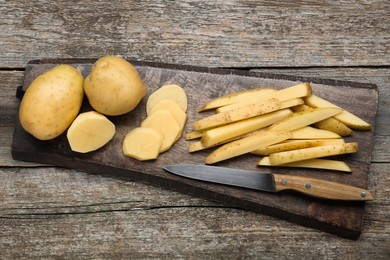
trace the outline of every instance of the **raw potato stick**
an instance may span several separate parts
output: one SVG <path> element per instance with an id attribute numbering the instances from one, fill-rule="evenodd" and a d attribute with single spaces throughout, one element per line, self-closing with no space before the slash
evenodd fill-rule
<path id="1" fill-rule="evenodd" d="M 218 148 L 211 153 L 209 155 L 206 159 L 206 164 L 212 164 L 218 162 L 238 156 L 244 154 L 248 153 L 262 146 L 265 147 L 272 144 L 280 142 L 289 138 L 289 133 L 284 131 L 264 131 L 257 134 L 241 139 L 228 143 Z"/>
<path id="2" fill-rule="evenodd" d="M 342 111 L 340 108 L 318 108 L 311 111 L 295 112 L 294 114 L 275 124 L 270 127 L 270 129 L 277 130 L 292 131 L 312 124 L 327 118 L 334 116 Z"/>
<path id="3" fill-rule="evenodd" d="M 291 138 L 289 139 L 328 139 L 341 138 L 341 136 L 331 131 L 320 129 L 315 128 L 310 126 L 308 126 L 292 131 L 291 132 Z"/>
<path id="4" fill-rule="evenodd" d="M 207 131 L 202 135 L 201 141 L 204 146 L 209 147 L 213 145 L 235 137 L 240 136 L 259 129 L 270 125 L 283 119 L 292 114 L 291 110 L 287 109 L 283 109 L 277 111 L 251 118 L 240 121 L 230 124 L 224 125 Z"/>
<path id="5" fill-rule="evenodd" d="M 299 149 L 317 146 L 330 145 L 339 144 L 343 144 L 344 140 L 340 138 L 338 139 L 316 139 L 310 140 L 312 139 L 302 140 L 287 140 L 264 148 L 258 149 L 252 152 L 253 154 L 264 155 L 268 155 L 274 153 L 286 151 Z"/>
<path id="6" fill-rule="evenodd" d="M 348 126 L 354 129 L 361 130 L 369 130 L 371 129 L 371 125 L 355 115 L 343 109 L 343 112 L 333 117 Z M 305 98 L 306 105 L 307 104 L 312 107 L 335 107 L 339 108 L 338 106 L 330 102 L 319 97 L 314 95 L 311 95 Z"/>
<path id="7" fill-rule="evenodd" d="M 311 168 L 320 169 L 333 170 L 347 172 L 351 172 L 351 168 L 344 162 L 342 161 L 323 159 L 307 159 L 309 160 L 305 160 L 288 163 L 280 165 L 278 166 L 287 167 L 294 167 Z M 270 163 L 270 161 L 269 157 L 263 157 L 258 163 L 259 166 L 275 166 Z"/>
<path id="8" fill-rule="evenodd" d="M 228 105 L 242 101 L 247 101 L 248 99 L 252 100 L 259 99 L 267 95 L 268 94 L 276 91 L 275 89 L 267 88 L 258 88 L 254 89 L 250 89 L 231 93 L 227 95 L 213 99 L 207 103 L 201 108 L 199 112 L 216 108 Z"/>
<path id="9" fill-rule="evenodd" d="M 226 124 L 231 123 L 245 119 L 257 116 L 278 110 L 279 110 L 281 106 L 281 102 L 278 100 L 273 98 L 268 100 L 261 103 L 254 103 L 241 107 L 231 110 L 216 114 L 210 116 L 197 121 L 192 125 L 195 130 L 201 130 Z"/>
<path id="10" fill-rule="evenodd" d="M 331 131 L 336 133 L 340 135 L 341 136 L 348 136 L 352 135 L 352 130 L 347 126 L 338 120 L 333 117 L 331 117 L 318 122 L 314 124 L 314 125 L 320 129 Z M 312 111 L 315 109 L 307 105 L 303 104 L 294 107 L 291 109 L 295 112 L 308 111 Z"/>
<path id="11" fill-rule="evenodd" d="M 279 165 L 289 163 L 296 161 L 300 161 L 304 160 L 317 158 L 342 154 L 353 153 L 358 151 L 358 143 L 354 142 L 349 142 L 351 143 L 347 143 L 339 145 L 329 145 L 307 148 L 299 149 L 295 150 L 276 153 L 269 155 L 271 165 Z"/>

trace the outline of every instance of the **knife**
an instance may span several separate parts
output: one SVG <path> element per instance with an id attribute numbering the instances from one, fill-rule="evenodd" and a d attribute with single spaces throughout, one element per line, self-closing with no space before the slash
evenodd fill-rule
<path id="1" fill-rule="evenodd" d="M 177 164 L 175 165 L 167 165 L 163 167 L 166 171 L 184 177 L 209 182 L 269 192 L 278 192 L 284 190 L 292 190 L 314 197 L 324 199 L 348 201 L 366 201 L 374 199 L 368 190 L 339 183 L 315 178 L 281 174 L 263 173 L 256 171 L 252 171 L 214 166 L 187 164 Z"/>

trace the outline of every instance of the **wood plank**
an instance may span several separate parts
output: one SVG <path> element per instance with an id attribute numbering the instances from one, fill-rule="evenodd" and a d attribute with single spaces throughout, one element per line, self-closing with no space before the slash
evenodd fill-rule
<path id="1" fill-rule="evenodd" d="M 388 188 L 389 179 L 383 181 L 384 172 L 390 172 L 390 164 L 374 163 L 371 168 L 369 187 L 373 189 L 376 200 L 367 203 L 364 219 L 364 230 L 358 241 L 351 241 L 312 229 L 296 225 L 264 215 L 232 208 L 187 195 L 133 182 L 125 182 L 114 179 L 58 168 L 48 168 L 36 169 L 0 168 L 0 199 L 0 234 L 2 238 L 0 249 L 3 258 L 51 258 L 55 257 L 76 258 L 83 256 L 90 258 L 126 258 L 130 255 L 135 258 L 191 258 L 195 255 L 199 258 L 215 258 L 216 254 L 220 259 L 243 258 L 262 258 L 301 259 L 336 258 L 346 255 L 352 259 L 385 259 L 389 257 L 390 237 L 390 227 L 387 221 L 390 217 L 389 204 L 390 192 Z"/>
<path id="2" fill-rule="evenodd" d="M 139 60 L 204 66 L 209 67 L 251 67 L 324 66 L 379 66 L 390 65 L 389 48 L 390 1 L 344 1 L 336 3 L 332 1 L 253 1 L 249 0 L 216 2 L 188 0 L 172 3 L 157 1 L 117 1 L 101 0 L 98 6 L 91 2 L 80 2 L 36 0 L 37 1 L 5 1 L 0 6 L 0 13 L 2 13 L 0 42 L 1 48 L 0 58 L 2 67 L 24 67 L 29 60 L 48 57 L 61 58 L 83 57 L 94 55 L 98 57 L 108 54 L 120 54 L 127 58 Z"/>
<path id="3" fill-rule="evenodd" d="M 50 142 L 41 142 L 31 137 L 17 124 L 15 130 L 12 152 L 15 159 L 44 163 L 51 163 L 59 166 L 80 169 L 90 172 L 111 175 L 132 180 L 144 181 L 156 185 L 194 194 L 198 194 L 224 203 L 228 205 L 265 213 L 350 238 L 357 238 L 361 230 L 364 203 L 334 202 L 316 200 L 297 194 L 284 193 L 276 195 L 259 193 L 254 191 L 199 182 L 168 174 L 162 170 L 162 166 L 179 161 L 183 163 L 204 163 L 205 152 L 189 156 L 186 151 L 188 143 L 184 140 L 180 140 L 175 147 L 155 161 L 143 163 L 124 157 L 120 149 L 123 138 L 130 128 L 138 125 L 145 116 L 144 99 L 140 106 L 131 113 L 120 117 L 111 118 L 117 126 L 117 133 L 113 141 L 99 151 L 82 155 L 71 152 L 67 144 L 65 134 Z M 253 86 L 261 87 L 272 86 L 282 88 L 296 84 L 300 79 L 291 77 L 230 71 L 186 67 L 186 69 L 163 65 L 155 67 L 150 64 L 135 63 L 151 93 L 160 86 L 168 82 L 173 82 L 183 86 L 186 90 L 189 97 L 189 119 L 187 127 L 203 116 L 195 113 L 213 94 L 219 96 L 225 93 Z M 377 91 L 375 86 L 362 84 L 310 79 L 314 92 L 337 104 L 341 102 L 343 107 L 358 115 L 375 126 L 375 116 L 377 101 Z M 367 175 L 369 168 L 373 132 L 357 131 L 351 140 L 359 140 L 360 152 L 346 159 L 353 169 L 353 177 L 333 173 L 309 170 L 300 170 L 298 174 L 327 179 L 365 188 L 367 187 Z M 29 65 L 26 70 L 25 89 L 36 76 L 52 67 L 60 61 L 55 60 L 53 65 L 48 61 L 40 61 Z M 229 167 L 255 169 L 254 156 L 248 155 L 221 164 Z M 92 64 L 74 61 L 74 65 L 86 75 Z M 296 174 L 296 170 L 279 168 L 274 172 Z M 356 101 L 367 103 L 367 109 L 361 112 Z M 345 222 L 345 218 L 351 219 Z"/>

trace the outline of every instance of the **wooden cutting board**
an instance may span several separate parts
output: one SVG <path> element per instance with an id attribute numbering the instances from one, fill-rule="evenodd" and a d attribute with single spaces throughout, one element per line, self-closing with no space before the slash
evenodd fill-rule
<path id="1" fill-rule="evenodd" d="M 176 176 L 164 171 L 162 167 L 167 164 L 182 163 L 203 164 L 206 156 L 210 151 L 204 151 L 190 154 L 186 151 L 189 143 L 183 136 L 172 149 L 161 155 L 156 161 L 140 162 L 122 154 L 122 143 L 125 135 L 132 129 L 138 126 L 146 116 L 146 96 L 136 109 L 126 115 L 108 118 L 116 125 L 117 131 L 112 141 L 104 147 L 94 152 L 83 154 L 72 152 L 67 141 L 65 134 L 51 141 L 39 141 L 23 130 L 18 121 L 15 128 L 12 146 L 12 155 L 14 159 L 82 170 L 87 172 L 121 178 L 132 181 L 137 181 L 207 198 L 230 206 L 270 215 L 296 223 L 352 239 L 358 239 L 362 229 L 364 209 L 364 202 L 339 202 L 316 199 L 292 192 L 283 192 L 276 194 L 231 187 L 192 180 Z M 148 95 L 163 85 L 169 83 L 179 84 L 186 90 L 188 97 L 188 119 L 184 133 L 192 131 L 192 123 L 210 113 L 198 113 L 199 108 L 210 99 L 235 91 L 252 88 L 263 87 L 281 89 L 303 82 L 311 82 L 314 93 L 346 109 L 371 123 L 374 128 L 370 131 L 354 131 L 353 135 L 345 140 L 359 142 L 360 151 L 355 154 L 339 156 L 352 167 L 352 173 L 343 173 L 332 171 L 283 168 L 272 168 L 273 173 L 291 174 L 321 178 L 363 188 L 367 188 L 378 98 L 378 91 L 376 85 L 312 78 L 308 78 L 233 70 L 215 69 L 150 63 L 131 61 L 137 68 L 149 90 Z M 38 60 L 29 62 L 26 68 L 24 84 L 20 90 L 26 90 L 34 78 L 58 64 L 67 63 L 77 68 L 86 76 L 95 60 L 91 59 L 69 60 Z M 245 155 L 217 164 L 221 166 L 270 172 L 270 168 L 255 166 L 259 158 L 253 155 Z M 92 110 L 86 100 L 83 105 L 82 111 Z"/>

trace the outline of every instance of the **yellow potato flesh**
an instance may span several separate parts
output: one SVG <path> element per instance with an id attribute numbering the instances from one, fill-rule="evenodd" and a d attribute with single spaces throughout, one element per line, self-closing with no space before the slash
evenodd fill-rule
<path id="1" fill-rule="evenodd" d="M 292 112 L 287 109 L 283 109 L 263 115 L 256 117 L 251 118 L 230 124 L 215 128 L 205 132 L 202 137 L 201 142 L 206 146 L 210 146 L 224 141 L 253 131 L 270 125 L 289 116 Z"/>
<path id="2" fill-rule="evenodd" d="M 323 159 L 307 159 L 309 160 L 305 160 L 288 163 L 280 165 L 278 166 L 288 167 L 292 167 L 311 168 L 320 169 L 333 170 L 347 172 L 351 172 L 351 169 L 348 165 L 348 164 L 342 161 Z M 259 166 L 273 166 L 270 162 L 270 161 L 269 157 L 263 157 L 258 163 Z"/>
<path id="3" fill-rule="evenodd" d="M 149 96 L 147 101 L 146 108 L 147 115 L 149 115 L 153 109 L 159 102 L 163 100 L 168 99 L 175 101 L 182 109 L 185 113 L 187 110 L 187 96 L 184 89 L 178 85 L 174 84 L 168 84 L 161 87 L 154 92 Z"/>
<path id="4" fill-rule="evenodd" d="M 67 134 L 68 141 L 72 150 L 76 152 L 83 153 L 94 151 L 102 147 L 110 141 L 113 137 L 115 133 L 115 125 L 103 115 L 94 111 L 89 111 L 91 112 L 80 113 L 69 128 Z"/>
<path id="5" fill-rule="evenodd" d="M 113 116 L 125 114 L 133 110 L 147 93 L 147 89 L 136 69 L 130 63 L 123 59 L 115 56 L 108 56 L 99 59 L 93 66 L 90 73 L 86 78 L 84 84 L 84 90 L 92 107 L 97 111 L 103 114 Z"/>
<path id="6" fill-rule="evenodd" d="M 276 90 L 269 88 L 257 88 L 253 89 L 250 89 L 232 93 L 229 94 L 221 97 L 216 98 L 210 101 L 199 110 L 203 111 L 212 109 L 228 105 L 239 102 L 251 100 L 252 101 L 260 99 L 258 98 L 262 98 L 265 96 L 270 93 L 276 92 Z"/>
<path id="7" fill-rule="evenodd" d="M 171 147 L 177 140 L 180 134 L 182 129 L 177 121 L 173 115 L 170 111 L 163 109 L 154 112 L 147 116 L 145 120 L 141 123 L 141 127 L 150 128 L 155 129 L 163 138 L 161 147 L 159 152 L 164 152 L 171 148 Z"/>
<path id="8" fill-rule="evenodd" d="M 200 130 L 227 124 L 253 117 L 272 112 L 278 110 L 281 106 L 281 102 L 276 99 L 270 99 L 260 103 L 255 103 L 249 104 L 230 110 L 212 115 L 197 121 L 193 125 L 194 130 Z"/>
<path id="9" fill-rule="evenodd" d="M 342 110 L 338 108 L 318 108 L 311 111 L 295 112 L 294 114 L 287 118 L 277 123 L 270 127 L 270 129 L 277 130 L 292 131 L 312 124 L 322 120 L 333 116 L 341 112 Z"/>
<path id="10" fill-rule="evenodd" d="M 162 143 L 163 137 L 154 129 L 150 128 L 138 127 L 129 132 L 126 136 L 123 143 L 123 147 L 122 147 L 124 155 L 134 158 L 141 161 L 157 159 L 159 155 Z"/>
<path id="11" fill-rule="evenodd" d="M 150 113 L 152 114 L 153 113 L 162 109 L 164 109 L 170 111 L 175 118 L 179 124 L 181 128 L 184 128 L 184 126 L 186 122 L 186 114 L 181 107 L 176 101 L 168 99 L 163 99 L 165 100 L 162 100 L 154 106 Z"/>
<path id="12" fill-rule="evenodd" d="M 338 145 L 327 145 L 315 147 L 306 148 L 283 152 L 275 153 L 269 155 L 271 165 L 279 165 L 289 163 L 296 161 L 300 161 L 304 160 L 317 158 L 342 154 L 353 153 L 358 151 L 358 145 L 355 141 L 350 143 L 346 143 Z"/>
<path id="13" fill-rule="evenodd" d="M 282 131 L 264 131 L 255 135 L 234 141 L 226 144 L 218 148 L 208 155 L 205 161 L 207 165 L 208 164 L 212 164 L 218 162 L 248 153 L 260 147 L 265 147 L 272 144 L 280 142 L 289 138 L 289 133 Z"/>
<path id="14" fill-rule="evenodd" d="M 341 136 L 331 131 L 320 129 L 315 128 L 310 126 L 307 126 L 291 131 L 291 138 L 289 139 L 326 139 L 341 138 Z"/>
<path id="15" fill-rule="evenodd" d="M 340 138 L 338 139 L 321 139 L 293 140 L 287 140 L 270 146 L 264 147 L 266 148 L 257 149 L 251 153 L 261 155 L 268 155 L 273 153 L 285 151 L 305 148 L 317 146 L 328 145 L 339 144 L 343 144 L 344 140 Z"/>
<path id="16" fill-rule="evenodd" d="M 336 115 L 333 117 L 348 126 L 354 129 L 361 130 L 369 130 L 371 129 L 371 125 L 367 122 L 366 122 L 357 116 L 343 109 L 342 113 Z M 339 108 L 338 106 L 330 102 L 319 97 L 314 95 L 311 95 L 305 98 L 306 105 L 307 104 L 312 107 L 335 107 Z"/>
<path id="17" fill-rule="evenodd" d="M 76 69 L 69 65 L 60 65 L 37 77 L 27 89 L 20 105 L 19 114 L 20 123 L 24 129 L 38 139 L 43 140 L 50 140 L 62 134 L 71 124 L 78 114 L 81 107 L 84 93 L 83 88 L 83 78 L 80 72 Z"/>

